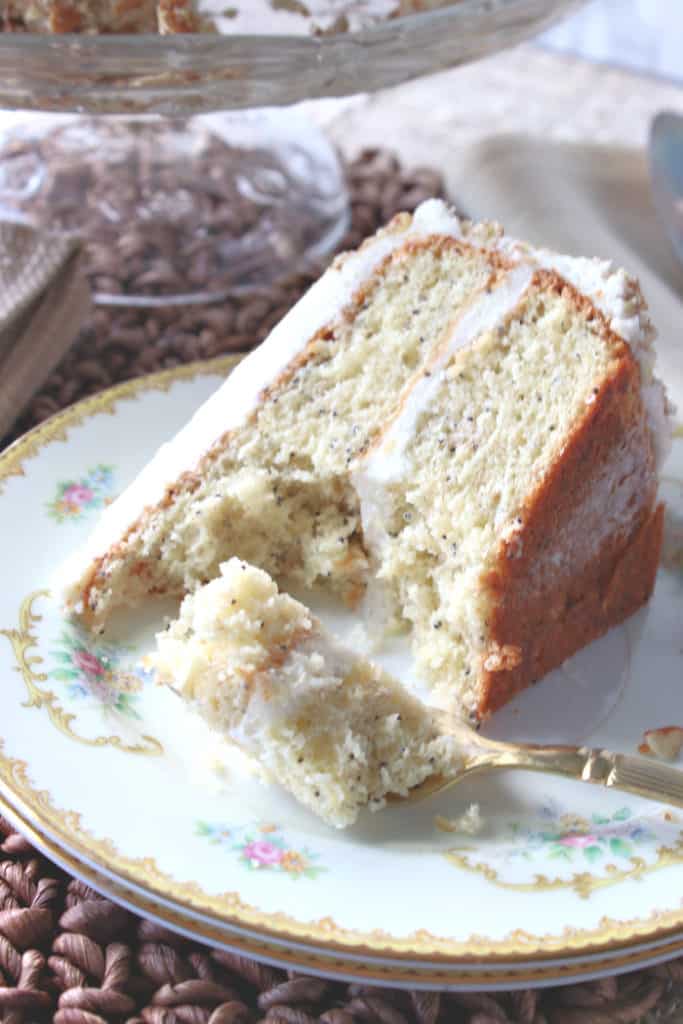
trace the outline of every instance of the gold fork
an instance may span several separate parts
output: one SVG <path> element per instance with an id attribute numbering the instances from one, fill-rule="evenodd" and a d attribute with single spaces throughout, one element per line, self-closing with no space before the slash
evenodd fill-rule
<path id="1" fill-rule="evenodd" d="M 444 791 L 475 773 L 518 769 L 556 775 L 635 794 L 643 797 L 683 808 L 683 771 L 645 758 L 612 753 L 606 750 L 585 747 L 515 744 L 486 739 L 464 722 L 445 712 L 435 712 L 441 732 L 456 738 L 464 759 L 453 767 L 453 773 L 432 776 L 398 800 L 411 802 L 424 799 Z"/>

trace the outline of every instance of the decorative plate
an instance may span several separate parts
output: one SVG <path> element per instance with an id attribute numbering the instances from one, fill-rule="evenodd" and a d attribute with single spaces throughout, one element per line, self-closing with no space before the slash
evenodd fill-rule
<path id="1" fill-rule="evenodd" d="M 618 969 L 675 951 L 683 941 L 683 812 L 570 782 L 520 773 L 471 780 L 432 802 L 367 815 L 349 832 L 331 831 L 274 786 L 262 783 L 247 760 L 212 735 L 172 693 L 156 685 L 145 661 L 154 632 L 175 608 L 166 602 L 118 619 L 103 638 L 93 638 L 65 619 L 53 591 L 56 569 L 93 526 L 99 511 L 215 388 L 231 359 L 130 382 L 69 409 L 36 429 L 0 456 L 0 535 L 4 540 L 0 627 L 0 789 L 7 811 L 54 857 L 117 897 L 173 926 L 261 957 L 309 969 L 408 984 L 514 984 Z M 490 731 L 499 738 L 578 742 L 635 753 L 646 730 L 683 725 L 683 439 L 678 436 L 661 485 L 668 507 L 664 559 L 651 604 L 499 713 Z M 435 816 L 454 818 L 473 800 L 481 804 L 485 827 L 476 837 L 440 831 Z M 321 603 L 315 610 L 342 636 L 353 628 L 352 616 Z M 401 646 L 381 656 L 396 673 L 409 672 L 409 656 Z"/>
<path id="2" fill-rule="evenodd" d="M 275 944 L 262 937 L 238 936 L 232 928 L 198 921 L 186 913 L 168 908 L 148 895 L 144 895 L 104 875 L 70 855 L 27 821 L 17 810 L 0 798 L 0 808 L 36 847 L 71 874 L 137 913 L 174 929 L 192 939 L 210 943 L 212 947 L 235 951 L 288 968 L 305 966 L 306 972 L 344 980 L 390 984 L 395 987 L 452 989 L 507 989 L 532 984 L 586 980 L 631 969 L 642 964 L 644 955 L 640 949 L 584 959 L 576 957 L 564 962 L 554 960 L 542 965 L 485 968 L 446 961 L 438 966 L 424 967 L 348 957 L 335 953 L 308 951 L 303 959 L 300 949 Z M 669 960 L 682 952 L 683 940 L 674 939 L 656 945 L 656 953 L 649 952 L 648 959 Z"/>

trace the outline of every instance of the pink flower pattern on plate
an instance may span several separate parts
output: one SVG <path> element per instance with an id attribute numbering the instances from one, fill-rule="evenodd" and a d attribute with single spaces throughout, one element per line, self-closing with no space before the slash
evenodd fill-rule
<path id="1" fill-rule="evenodd" d="M 599 862 L 608 863 L 633 858 L 640 850 L 657 845 L 657 836 L 646 823 L 634 817 L 630 808 L 626 806 L 607 814 L 593 813 L 589 818 L 564 812 L 554 801 L 549 800 L 539 809 L 537 826 L 518 822 L 510 822 L 511 840 L 506 857 L 530 860 L 554 860 L 574 862 L 578 859 L 591 863 Z"/>
<path id="2" fill-rule="evenodd" d="M 72 484 L 63 492 L 63 500 L 68 503 L 75 506 L 86 505 L 92 501 L 94 497 L 94 491 L 89 487 L 79 484 Z"/>
<path id="3" fill-rule="evenodd" d="M 267 866 L 278 864 L 282 859 L 284 851 L 270 842 L 259 840 L 247 844 L 242 849 L 243 856 L 249 860 L 255 865 L 262 865 Z"/>
<path id="4" fill-rule="evenodd" d="M 73 652 L 72 659 L 74 665 L 80 669 L 88 676 L 99 676 L 105 674 L 105 668 L 100 659 L 93 654 L 87 651 L 78 649 Z"/>
<path id="5" fill-rule="evenodd" d="M 591 834 L 568 834 L 558 840 L 560 845 L 577 848 L 581 849 L 592 845 L 598 842 L 598 836 Z"/>
<path id="6" fill-rule="evenodd" d="M 64 480 L 58 483 L 54 499 L 46 504 L 48 515 L 59 523 L 77 520 L 90 510 L 102 508 L 111 501 L 113 484 L 113 467 L 109 465 L 98 465 L 87 470 L 84 476 L 77 480 Z"/>
<path id="7" fill-rule="evenodd" d="M 314 879 L 327 869 L 318 864 L 319 855 L 306 847 L 297 848 L 289 842 L 278 825 L 268 822 L 262 822 L 245 826 L 234 826 L 197 821 L 194 833 L 214 846 L 220 846 L 237 854 L 238 860 L 246 869 L 277 873 L 293 879 Z"/>
<path id="8" fill-rule="evenodd" d="M 71 623 L 65 622 L 55 647 L 51 652 L 53 664 L 49 677 L 63 684 L 65 693 L 72 701 L 95 700 L 103 710 L 114 711 L 131 718 L 140 718 L 137 707 L 139 693 L 147 679 L 145 671 L 136 665 L 127 665 L 122 663 L 127 650 L 101 641 L 97 642 L 89 635 Z"/>

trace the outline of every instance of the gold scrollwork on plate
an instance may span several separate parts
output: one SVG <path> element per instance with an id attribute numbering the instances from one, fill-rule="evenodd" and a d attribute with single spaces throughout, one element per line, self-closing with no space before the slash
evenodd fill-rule
<path id="1" fill-rule="evenodd" d="M 72 726 L 77 716 L 62 709 L 56 694 L 42 686 L 48 679 L 48 674 L 36 670 L 43 662 L 43 658 L 32 649 L 37 648 L 37 640 L 33 628 L 43 617 L 34 611 L 34 604 L 40 598 L 49 596 L 48 590 L 39 590 L 26 597 L 20 607 L 18 629 L 0 629 L 0 634 L 8 639 L 12 647 L 16 661 L 16 668 L 24 680 L 28 693 L 28 699 L 23 706 L 30 708 L 45 708 L 52 723 L 61 733 L 81 744 L 93 747 L 113 747 L 130 754 L 159 755 L 164 753 L 162 744 L 155 738 L 145 734 L 140 736 L 140 742 L 128 743 L 117 735 L 85 737 L 75 732 Z"/>
<path id="2" fill-rule="evenodd" d="M 646 876 L 667 867 L 683 864 L 683 831 L 672 847 L 660 846 L 656 851 L 655 859 L 650 861 L 636 855 L 628 859 L 628 866 L 621 868 L 614 864 L 605 865 L 605 875 L 596 875 L 586 871 L 577 872 L 568 877 L 551 877 L 537 872 L 529 881 L 513 881 L 502 878 L 497 869 L 486 863 L 473 861 L 467 852 L 454 848 L 446 851 L 445 858 L 460 870 L 481 876 L 494 886 L 519 893 L 542 893 L 561 890 L 572 890 L 583 899 L 589 898 L 592 893 L 628 880 L 640 880 Z"/>

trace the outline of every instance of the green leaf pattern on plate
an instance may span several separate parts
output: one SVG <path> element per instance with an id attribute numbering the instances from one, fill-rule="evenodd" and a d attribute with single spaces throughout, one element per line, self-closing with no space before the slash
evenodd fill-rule
<path id="1" fill-rule="evenodd" d="M 641 849 L 656 845 L 659 840 L 653 831 L 640 819 L 634 818 L 629 807 L 625 806 L 608 815 L 594 813 L 589 818 L 564 812 L 552 801 L 547 801 L 539 810 L 540 827 L 514 821 L 509 825 L 512 841 L 508 853 L 509 857 L 522 857 L 527 860 L 546 859 L 569 862 L 575 864 L 583 861 L 590 864 L 631 859 Z"/>

